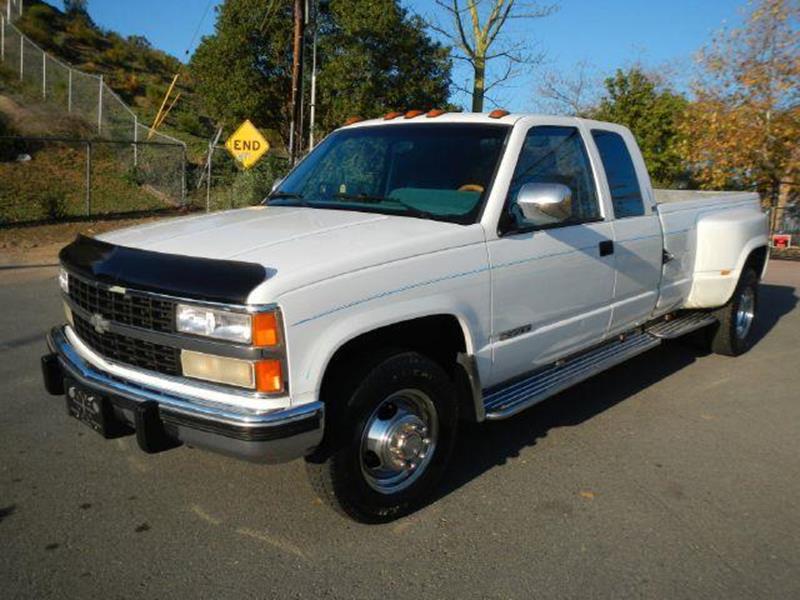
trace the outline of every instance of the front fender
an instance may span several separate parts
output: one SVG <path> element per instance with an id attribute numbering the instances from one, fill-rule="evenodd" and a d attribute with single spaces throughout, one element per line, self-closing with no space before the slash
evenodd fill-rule
<path id="1" fill-rule="evenodd" d="M 484 244 L 477 244 L 382 265 L 334 278 L 286 294 L 279 299 L 287 330 L 287 344 L 290 386 L 293 398 L 312 398 L 319 391 L 325 371 L 336 351 L 348 342 L 364 334 L 386 326 L 427 316 L 452 315 L 457 319 L 464 334 L 468 353 L 476 356 L 480 371 L 487 374 L 490 367 L 488 348 L 490 320 L 490 276 Z"/>

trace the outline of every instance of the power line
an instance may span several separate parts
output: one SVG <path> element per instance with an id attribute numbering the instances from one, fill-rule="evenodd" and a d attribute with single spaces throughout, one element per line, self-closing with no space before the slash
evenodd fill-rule
<path id="1" fill-rule="evenodd" d="M 186 55 L 188 56 L 192 47 L 203 24 L 210 8 L 214 0 L 208 0 L 205 8 L 195 30 L 190 42 L 185 52 Z"/>

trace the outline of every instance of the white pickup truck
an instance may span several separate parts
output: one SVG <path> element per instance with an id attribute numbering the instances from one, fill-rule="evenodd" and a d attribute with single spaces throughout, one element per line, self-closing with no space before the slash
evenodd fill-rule
<path id="1" fill-rule="evenodd" d="M 134 432 L 142 449 L 152 453 L 183 443 L 266 463 L 305 457 L 314 489 L 334 507 L 364 522 L 393 519 L 419 505 L 437 484 L 449 461 L 461 420 L 505 419 L 576 383 L 670 339 L 704 327 L 712 350 L 735 357 L 749 348 L 759 283 L 767 263 L 767 222 L 755 193 L 654 191 L 632 133 L 617 125 L 573 118 L 506 114 L 451 114 L 433 111 L 358 122 L 334 131 L 281 181 L 261 206 L 163 221 L 74 242 L 62 250 L 60 279 L 67 322 L 51 331 L 42 365 L 47 391 L 66 396 L 68 412 L 108 438 Z"/>

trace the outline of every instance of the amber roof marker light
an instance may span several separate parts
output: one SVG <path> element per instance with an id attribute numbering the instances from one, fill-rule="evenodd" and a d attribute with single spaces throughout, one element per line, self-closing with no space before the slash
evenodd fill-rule
<path id="1" fill-rule="evenodd" d="M 403 115 L 403 113 L 401 112 L 393 111 L 388 113 L 382 118 L 385 120 L 390 120 L 394 119 Z"/>
<path id="2" fill-rule="evenodd" d="M 409 110 L 409 111 L 405 113 L 404 118 L 407 119 L 411 119 L 419 116 L 425 113 L 424 112 L 424 111 L 414 109 L 416 110 Z"/>
<path id="3" fill-rule="evenodd" d="M 509 112 L 503 109 L 495 109 L 488 114 L 489 118 L 498 119 L 506 116 L 510 114 Z"/>
<path id="4" fill-rule="evenodd" d="M 435 118 L 447 113 L 448 111 L 441 109 L 433 109 L 426 113 L 426 117 L 429 118 Z"/>
<path id="5" fill-rule="evenodd" d="M 362 117 L 358 116 L 354 116 L 349 118 L 345 121 L 344 125 L 347 126 L 360 122 L 364 120 Z"/>

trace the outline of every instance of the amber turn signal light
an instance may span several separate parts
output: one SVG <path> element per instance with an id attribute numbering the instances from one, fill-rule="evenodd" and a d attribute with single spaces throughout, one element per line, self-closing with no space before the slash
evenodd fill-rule
<path id="1" fill-rule="evenodd" d="M 275 312 L 266 312 L 254 314 L 252 318 L 252 345 L 258 347 L 267 347 L 279 345 L 279 330 L 277 318 Z"/>
<path id="2" fill-rule="evenodd" d="M 283 391 L 284 386 L 283 384 L 281 362 L 276 359 L 260 360 L 254 364 L 256 387 L 256 391 L 264 393 L 274 393 Z"/>
<path id="3" fill-rule="evenodd" d="M 488 114 L 489 118 L 498 119 L 506 116 L 510 114 L 508 111 L 501 109 L 495 109 Z"/>

